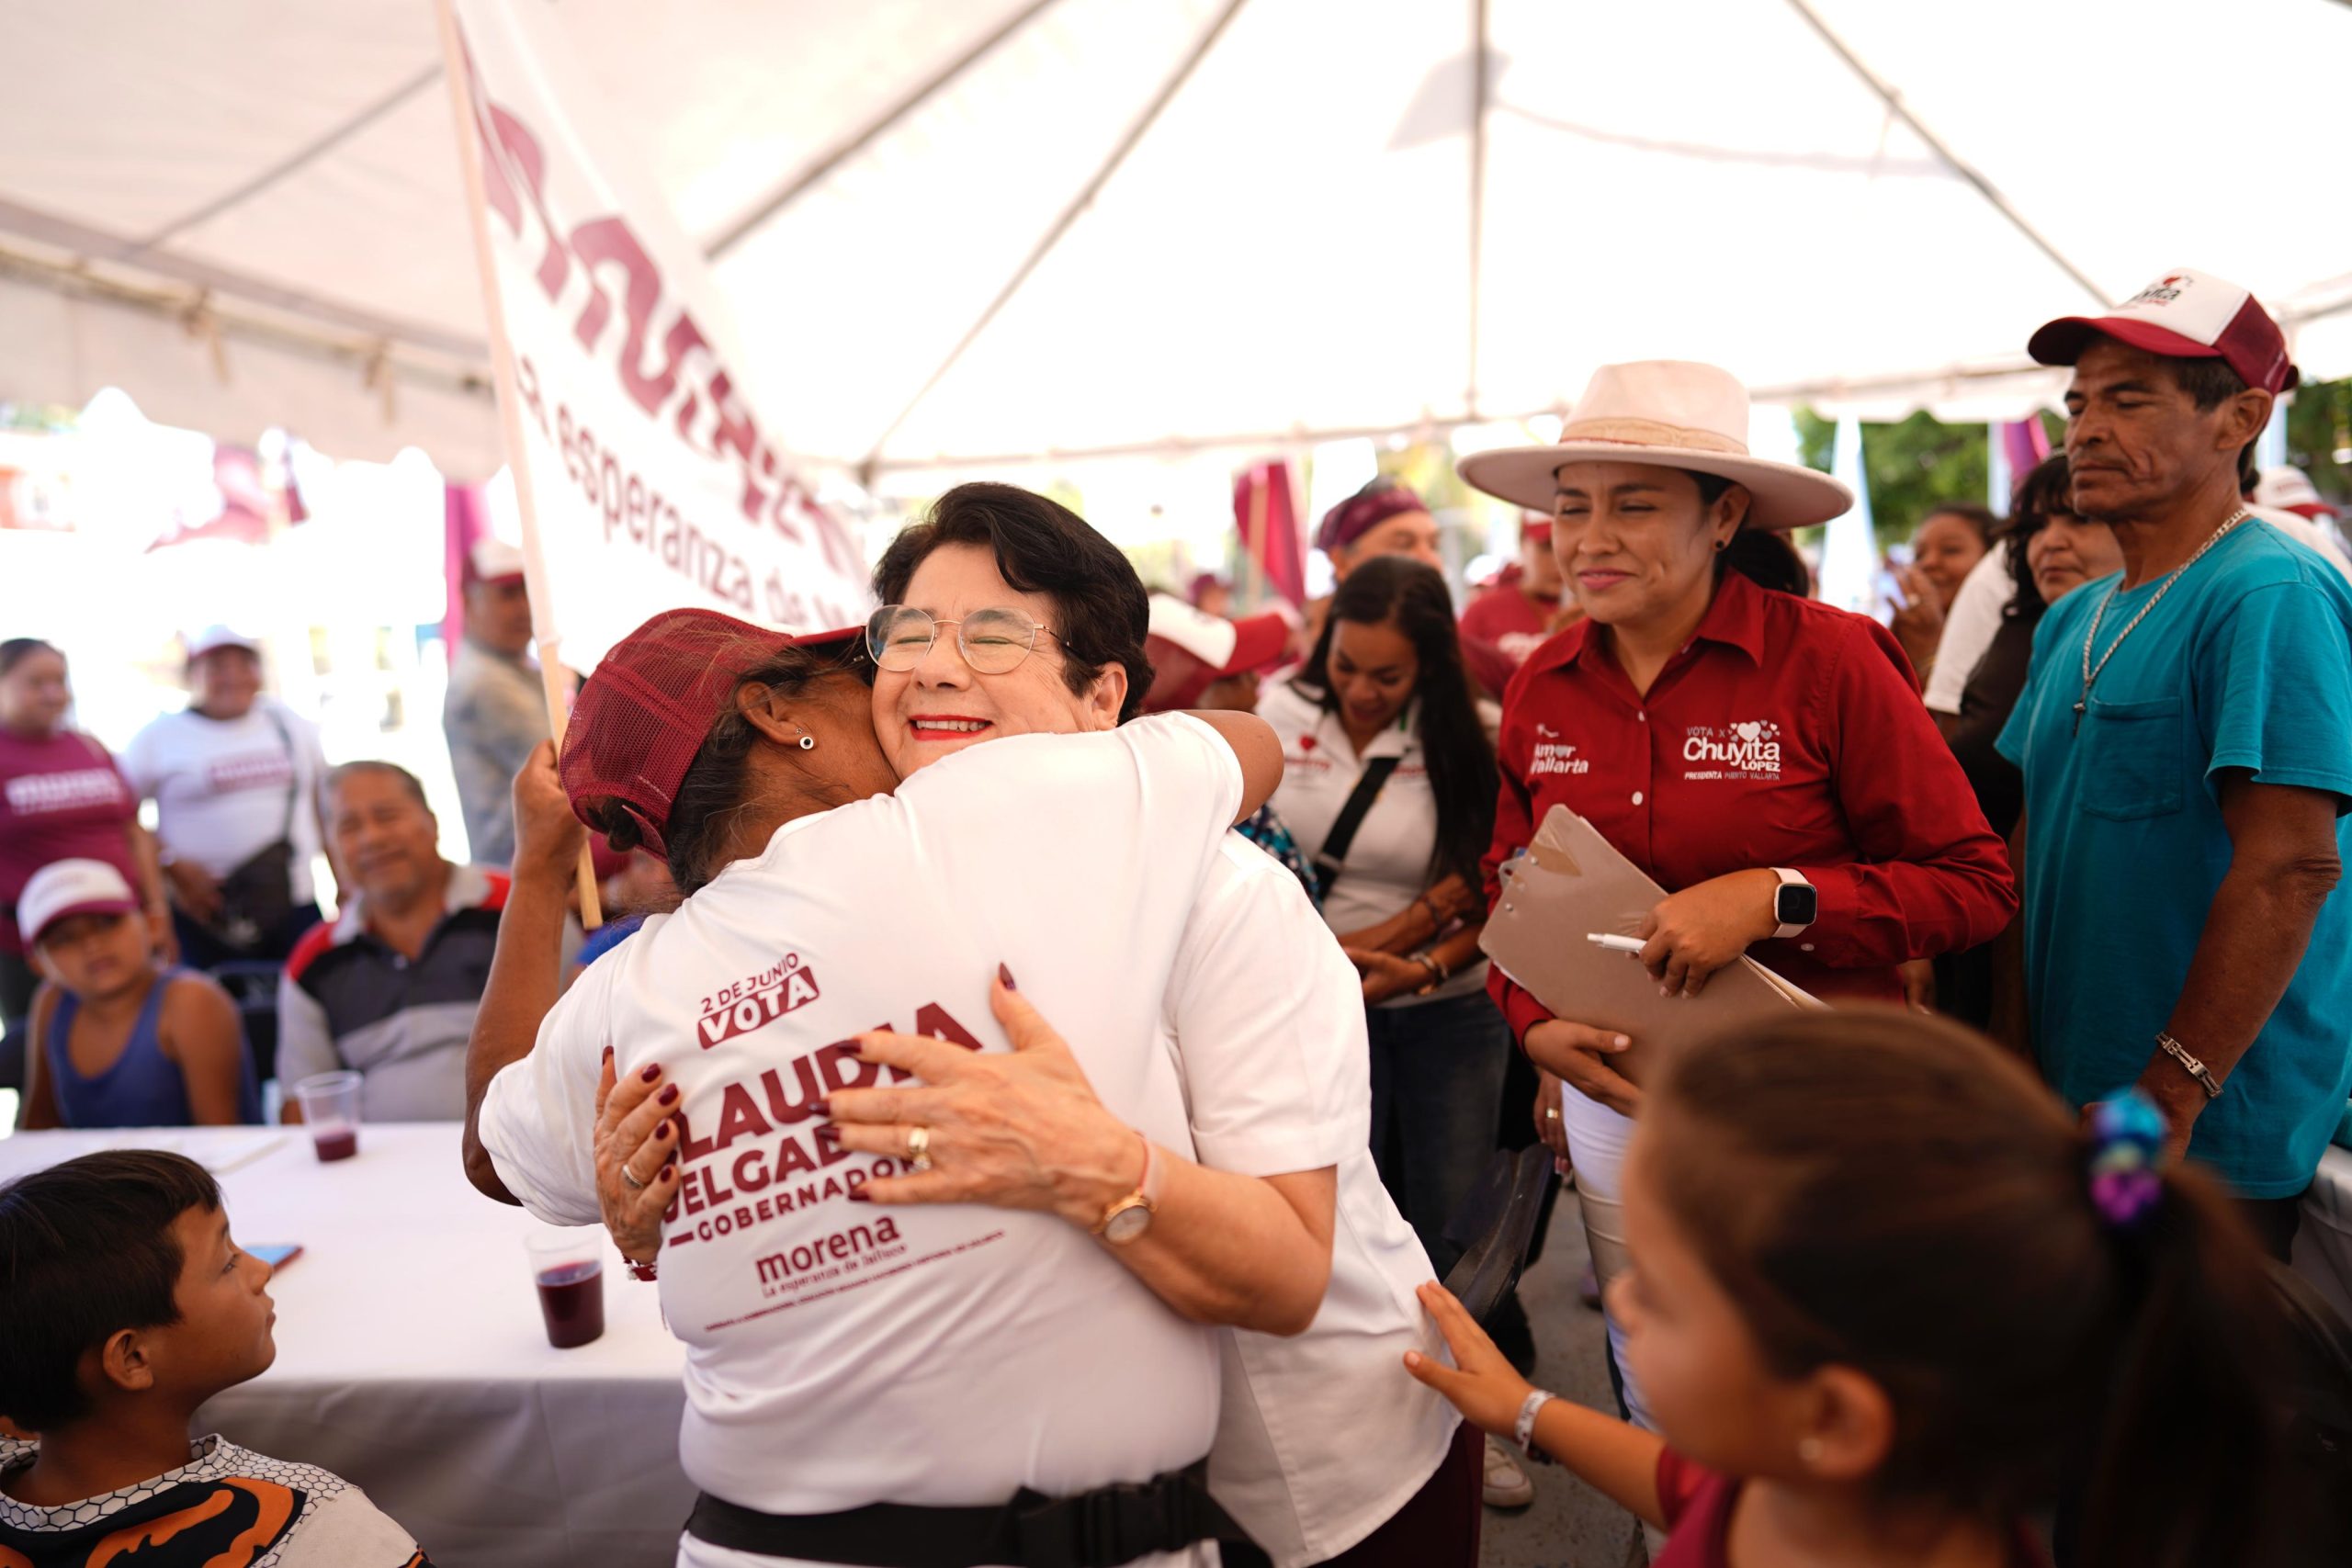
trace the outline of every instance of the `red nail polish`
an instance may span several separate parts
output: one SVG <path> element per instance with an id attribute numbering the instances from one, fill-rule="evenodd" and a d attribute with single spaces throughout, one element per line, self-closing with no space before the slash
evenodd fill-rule
<path id="1" fill-rule="evenodd" d="M 640 1071 L 641 1081 L 650 1084 L 657 1080 L 661 1075 L 661 1068 L 658 1064 L 649 1064 Z"/>
<path id="2" fill-rule="evenodd" d="M 871 1194 L 862 1186 L 851 1190 L 846 1195 L 848 1201 L 854 1202 L 871 1202 Z"/>
<path id="3" fill-rule="evenodd" d="M 1018 990 L 1017 983 L 1008 966 L 1001 963 L 999 968 L 998 976 L 1007 990 Z"/>
<path id="4" fill-rule="evenodd" d="M 603 1061 L 606 1064 L 610 1064 L 614 1058 L 614 1048 L 608 1044 L 603 1048 Z"/>
<path id="5" fill-rule="evenodd" d="M 854 1058 L 863 1058 L 865 1046 L 861 1039 L 853 1038 L 842 1043 L 842 1047 L 847 1055 Z"/>
<path id="6" fill-rule="evenodd" d="M 680 1091 L 676 1084 L 671 1084 L 662 1089 L 657 1097 L 657 1103 L 666 1106 L 674 1103 L 679 1096 Z"/>
<path id="7" fill-rule="evenodd" d="M 676 1168 L 674 1157 L 665 1163 L 662 1169 L 658 1174 L 655 1179 L 657 1181 L 668 1179 L 674 1175 Z"/>
<path id="8" fill-rule="evenodd" d="M 820 1097 L 811 1101 L 811 1108 L 816 1115 L 822 1117 L 831 1117 L 830 1098 Z"/>
<path id="9" fill-rule="evenodd" d="M 652 1136 L 655 1141 L 663 1141 L 673 1136 L 673 1123 L 667 1119 L 657 1124 Z"/>

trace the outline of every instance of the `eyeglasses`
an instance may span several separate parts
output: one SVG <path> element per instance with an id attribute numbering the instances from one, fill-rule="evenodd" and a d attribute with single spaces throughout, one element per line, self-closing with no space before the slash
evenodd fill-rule
<path id="1" fill-rule="evenodd" d="M 930 652 L 941 626 L 956 626 L 956 646 L 966 663 L 975 671 L 987 674 L 1005 674 L 1021 664 L 1033 651 L 1037 636 L 1057 636 L 1020 611 L 1005 608 L 978 610 L 960 620 L 938 620 L 924 611 L 905 605 L 885 605 L 871 615 L 866 631 L 866 649 L 882 670 L 899 672 L 914 670 Z"/>

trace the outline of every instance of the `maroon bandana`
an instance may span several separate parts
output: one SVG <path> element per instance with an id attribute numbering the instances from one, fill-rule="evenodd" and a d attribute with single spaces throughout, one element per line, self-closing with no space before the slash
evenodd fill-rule
<path id="1" fill-rule="evenodd" d="M 1377 479 L 1329 511 L 1320 524 L 1315 540 L 1315 547 L 1327 552 L 1350 547 L 1378 524 L 1401 513 L 1429 510 L 1421 499 L 1407 486 L 1385 479 Z"/>

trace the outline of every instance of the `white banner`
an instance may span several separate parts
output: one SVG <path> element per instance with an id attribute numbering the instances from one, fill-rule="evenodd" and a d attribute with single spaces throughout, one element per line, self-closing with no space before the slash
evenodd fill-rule
<path id="1" fill-rule="evenodd" d="M 848 525 L 823 506 L 752 411 L 742 352 L 698 253 L 644 175 L 597 92 L 578 69 L 560 32 L 564 15 L 537 0 L 453 0 L 464 53 L 462 88 L 481 175 L 481 201 L 513 376 L 521 450 L 509 456 L 529 468 L 526 507 L 535 507 L 541 568 L 531 580 L 539 641 L 560 637 L 561 662 L 586 671 L 622 637 L 658 610 L 691 604 L 794 631 L 859 624 L 869 607 L 864 556 Z"/>

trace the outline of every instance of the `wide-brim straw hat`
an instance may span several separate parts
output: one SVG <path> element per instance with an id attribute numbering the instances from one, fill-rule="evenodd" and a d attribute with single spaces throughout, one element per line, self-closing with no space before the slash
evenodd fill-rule
<path id="1" fill-rule="evenodd" d="M 1855 499 L 1846 484 L 1814 469 L 1748 456 L 1749 398 L 1739 379 L 1720 367 L 1697 362 L 1657 360 L 1601 366 L 1594 374 L 1554 445 L 1491 450 L 1464 458 L 1456 467 L 1462 479 L 1484 492 L 1547 513 L 1555 508 L 1557 469 L 1572 462 L 1606 461 L 1667 467 L 1719 476 L 1746 487 L 1752 498 L 1747 525 L 1778 531 L 1822 524 L 1849 510 Z"/>

